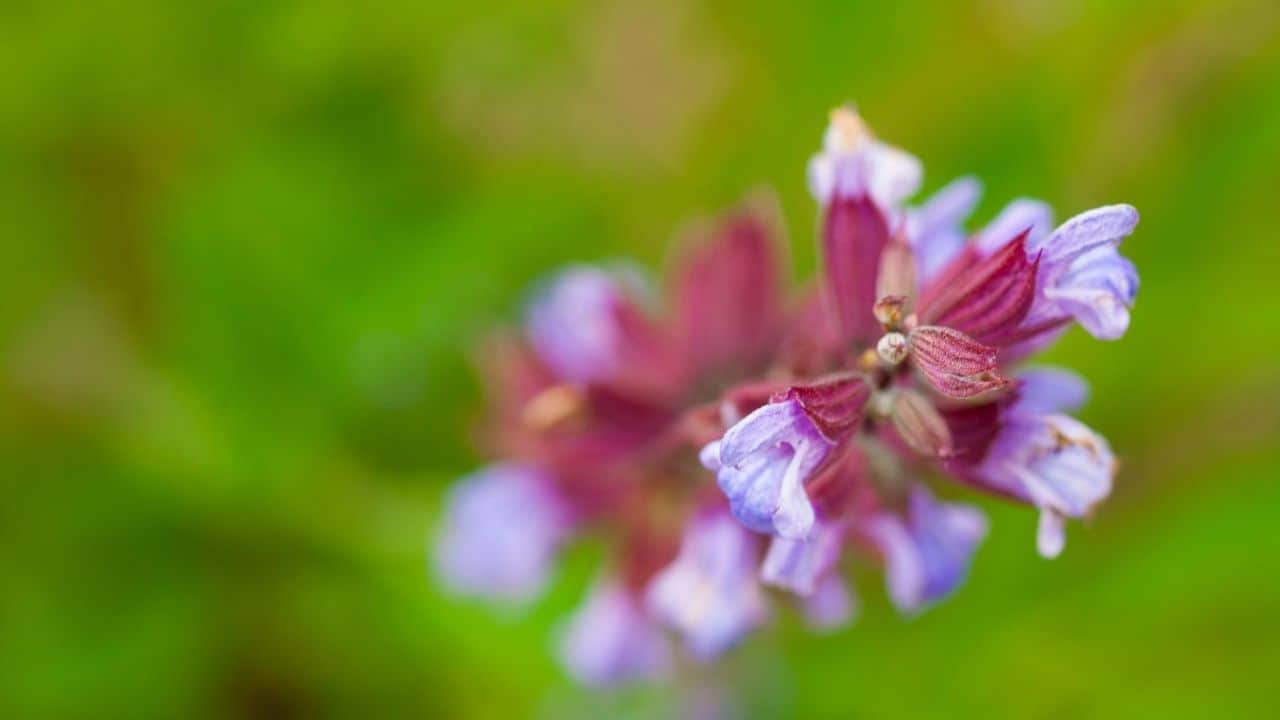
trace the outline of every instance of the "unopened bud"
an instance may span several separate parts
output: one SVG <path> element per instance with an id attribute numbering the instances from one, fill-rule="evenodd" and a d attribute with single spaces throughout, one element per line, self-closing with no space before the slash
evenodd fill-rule
<path id="1" fill-rule="evenodd" d="M 898 434 L 911 449 L 926 457 L 942 457 L 950 452 L 951 438 L 949 428 L 934 405 L 922 394 L 913 390 L 902 390 L 896 393 L 890 417 L 893 425 Z"/>
<path id="2" fill-rule="evenodd" d="M 881 298 L 873 307 L 873 312 L 877 320 L 887 329 L 898 330 L 903 322 L 906 303 L 906 297 L 899 295 L 890 295 Z"/>
<path id="3" fill-rule="evenodd" d="M 916 265 L 913 253 L 905 238 L 899 234 L 883 249 L 877 275 L 876 298 L 903 297 L 903 315 L 907 312 L 915 297 L 917 289 L 916 282 Z"/>
<path id="4" fill-rule="evenodd" d="M 884 335 L 877 344 L 876 349 L 877 353 L 884 362 L 892 366 L 900 363 L 908 356 L 908 346 L 906 337 L 902 334 L 897 332 L 891 332 Z"/>

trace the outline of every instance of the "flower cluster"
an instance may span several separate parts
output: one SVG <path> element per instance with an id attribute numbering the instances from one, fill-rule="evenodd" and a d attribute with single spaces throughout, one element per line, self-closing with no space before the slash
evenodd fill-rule
<path id="1" fill-rule="evenodd" d="M 673 663 L 673 635 L 688 656 L 706 660 L 724 652 L 767 619 L 772 605 L 790 600 L 814 628 L 841 627 L 856 614 L 857 599 L 841 568 L 853 561 L 883 565 L 889 598 L 903 613 L 916 613 L 957 589 L 986 531 L 986 517 L 978 508 L 938 498 L 927 483 L 949 481 L 1037 508 L 1040 517 L 1037 547 L 1048 558 L 1063 551 L 1066 519 L 1084 517 L 1110 493 L 1116 463 L 1105 439 L 1066 414 L 1085 400 L 1084 382 L 1061 369 L 1016 370 L 1014 364 L 1051 343 L 1073 322 L 1101 340 L 1123 336 L 1137 289 L 1137 271 L 1116 249 L 1139 219 L 1133 207 L 1115 204 L 1079 214 L 1054 228 L 1047 205 L 1017 199 L 976 233 L 963 229 L 981 191 L 974 178 L 957 179 L 917 206 L 907 204 L 921 183 L 922 167 L 914 157 L 875 138 L 851 107 L 834 111 L 821 150 L 809 164 L 809 185 L 820 207 L 821 278 L 807 290 L 790 290 L 783 281 L 777 215 L 767 203 L 748 203 L 705 227 L 679 255 L 664 303 L 625 273 L 597 267 L 569 267 L 547 282 L 530 301 L 522 330 L 497 337 L 484 354 L 491 408 L 484 438 L 501 461 L 465 478 L 453 490 L 433 549 L 442 581 L 458 592 L 522 602 L 543 588 L 560 547 L 576 537 L 604 542 L 609 559 L 560 639 L 561 658 L 571 674 L 587 683 L 611 683 L 662 674 Z"/>

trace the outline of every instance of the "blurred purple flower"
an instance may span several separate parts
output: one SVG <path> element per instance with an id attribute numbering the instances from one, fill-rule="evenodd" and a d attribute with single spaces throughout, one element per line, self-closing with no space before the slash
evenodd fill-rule
<path id="1" fill-rule="evenodd" d="M 550 486 L 545 474 L 534 468 L 512 464 L 503 464 L 488 467 L 462 480 L 450 491 L 444 522 L 435 543 L 436 566 L 443 581 L 456 592 L 516 601 L 528 600 L 539 592 L 545 583 L 558 544 L 570 531 L 569 513 Z"/>
<path id="2" fill-rule="evenodd" d="M 925 488 L 918 486 L 912 489 L 905 513 L 883 512 L 870 518 L 863 531 L 884 555 L 887 567 L 886 578 L 890 598 L 903 613 L 914 613 L 953 592 L 967 576 L 973 554 L 986 533 L 986 520 L 982 513 L 970 506 L 937 502 Z"/>
<path id="3" fill-rule="evenodd" d="M 617 580 L 606 578 L 597 581 L 588 594 L 586 601 L 573 615 L 560 644 L 560 653 L 564 664 L 571 674 L 581 682 L 594 685 L 606 685 L 661 676 L 669 669 L 670 657 L 667 640 L 643 609 L 639 601 Z"/>
<path id="4" fill-rule="evenodd" d="M 653 579 L 648 591 L 648 603 L 657 617 L 683 637 L 688 651 L 695 658 L 710 659 L 736 644 L 744 635 L 762 622 L 766 615 L 764 599 L 757 577 L 759 561 L 755 539 L 727 515 L 720 513 L 697 516 L 691 521 L 676 559 Z"/>

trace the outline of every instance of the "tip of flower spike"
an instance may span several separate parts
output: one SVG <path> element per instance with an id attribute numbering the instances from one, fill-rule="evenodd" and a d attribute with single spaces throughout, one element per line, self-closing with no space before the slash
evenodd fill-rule
<path id="1" fill-rule="evenodd" d="M 843 152 L 852 152 L 856 150 L 866 141 L 873 137 L 870 129 L 858 113 L 853 104 L 849 103 L 833 110 L 830 114 L 830 125 L 828 133 L 827 142 L 830 149 Z"/>

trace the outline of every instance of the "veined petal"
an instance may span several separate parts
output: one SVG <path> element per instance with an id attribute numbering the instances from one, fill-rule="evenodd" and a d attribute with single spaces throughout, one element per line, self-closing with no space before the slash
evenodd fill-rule
<path id="1" fill-rule="evenodd" d="M 560 644 L 560 656 L 568 671 L 580 682 L 595 685 L 605 685 L 659 676 L 669 669 L 670 655 L 666 639 L 659 628 L 649 619 L 639 601 L 614 579 L 606 578 L 597 581 L 589 592 L 587 599 L 571 618 Z"/>
<path id="2" fill-rule="evenodd" d="M 948 426 L 941 414 L 925 395 L 909 388 L 899 389 L 894 395 L 890 415 L 892 425 L 897 434 L 909 448 L 925 457 L 936 458 L 950 455 L 952 442 Z"/>
<path id="3" fill-rule="evenodd" d="M 528 600 L 539 592 L 545 583 L 557 547 L 570 528 L 569 513 L 555 495 L 546 476 L 535 468 L 517 465 L 497 465 L 481 470 L 452 487 L 446 505 L 445 516 L 435 543 L 436 567 L 443 582 L 456 592 L 516 601 Z"/>
<path id="4" fill-rule="evenodd" d="M 772 402 L 795 401 L 826 439 L 834 443 L 842 442 L 861 421 L 870 392 L 870 388 L 865 377 L 857 373 L 836 373 L 808 383 L 792 386 L 773 395 Z"/>
<path id="5" fill-rule="evenodd" d="M 766 613 L 763 594 L 756 578 L 757 554 L 753 537 L 725 514 L 697 515 L 688 525 L 677 558 L 652 580 L 647 591 L 648 606 L 657 618 L 682 635 L 689 653 L 697 659 L 710 659 L 728 649 L 764 620 Z"/>
<path id="6" fill-rule="evenodd" d="M 1004 345 L 1023 323 L 1036 298 L 1038 258 L 1025 252 L 1025 235 L 1020 235 L 992 255 L 979 261 L 945 288 L 931 292 L 921 303 L 921 320 L 928 324 L 945 326 L 965 333 L 984 343 L 995 345 Z"/>
<path id="7" fill-rule="evenodd" d="M 986 346 L 961 332 L 946 327 L 924 326 L 913 331 L 909 338 L 910 356 L 923 375 L 937 391 L 950 397 L 961 399 L 970 398 L 989 391 L 1005 387 L 1009 382 L 997 372 L 997 348 Z"/>

